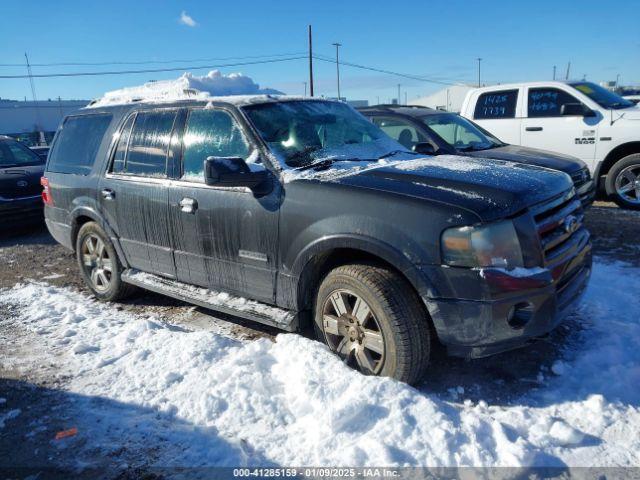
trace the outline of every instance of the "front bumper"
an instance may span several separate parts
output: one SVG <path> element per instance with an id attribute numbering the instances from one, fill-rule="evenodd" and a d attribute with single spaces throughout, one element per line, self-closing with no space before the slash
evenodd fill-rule
<path id="1" fill-rule="evenodd" d="M 43 221 L 43 203 L 40 195 L 33 196 L 14 198 L 8 198 L 0 197 L 0 224 L 4 227 L 24 225 Z"/>
<path id="2" fill-rule="evenodd" d="M 585 290 L 591 274 L 592 264 L 592 248 L 587 232 L 577 248 L 575 254 L 563 263 L 548 269 L 530 269 L 516 275 L 500 269 L 474 269 L 447 267 L 427 267 L 425 273 L 440 286 L 438 298 L 422 297 L 433 320 L 439 339 L 446 347 L 450 355 L 471 358 L 486 356 L 523 346 L 553 330 L 573 308 Z"/>

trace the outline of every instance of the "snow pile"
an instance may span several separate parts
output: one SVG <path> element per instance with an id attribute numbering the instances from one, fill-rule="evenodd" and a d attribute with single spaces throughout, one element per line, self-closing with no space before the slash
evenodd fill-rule
<path id="1" fill-rule="evenodd" d="M 207 100 L 213 97 L 259 95 L 282 95 L 283 93 L 273 89 L 262 88 L 249 77 L 236 72 L 226 75 L 217 70 L 213 70 L 204 76 L 195 76 L 190 73 L 185 73 L 177 79 L 148 82 L 141 86 L 129 87 L 105 93 L 102 97 L 92 102 L 89 107 L 94 108 L 112 105 L 117 105 L 140 101 L 155 103 L 169 102 L 188 99 Z"/>
<path id="2" fill-rule="evenodd" d="M 455 388 L 452 395 L 430 393 L 429 384 L 421 391 L 388 379 L 363 376 L 345 366 L 322 345 L 297 335 L 281 334 L 275 340 L 238 341 L 213 332 L 189 331 L 148 318 L 128 314 L 68 290 L 37 284 L 22 285 L 0 293 L 0 303 L 15 311 L 14 319 L 3 321 L 3 328 L 27 329 L 37 336 L 33 363 L 54 362 L 73 375 L 69 389 L 84 400 L 76 402 L 86 420 L 73 447 L 99 450 L 117 456 L 123 451 L 138 452 L 138 458 L 128 458 L 129 465 L 149 461 L 157 466 L 248 465 L 432 466 L 585 466 L 640 465 L 640 451 L 640 319 L 631 313 L 640 311 L 640 270 L 622 265 L 596 264 L 588 293 L 577 313 L 583 328 L 554 371 L 558 376 L 551 376 L 537 392 L 525 393 L 509 403 L 465 399 L 466 388 Z M 628 282 L 625 289 L 615 288 L 619 277 Z"/>

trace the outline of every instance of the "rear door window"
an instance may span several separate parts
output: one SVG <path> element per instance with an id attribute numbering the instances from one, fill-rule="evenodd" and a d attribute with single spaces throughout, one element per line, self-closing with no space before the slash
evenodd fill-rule
<path id="1" fill-rule="evenodd" d="M 530 88 L 528 91 L 528 117 L 556 117 L 561 116 L 561 108 L 563 104 L 578 103 L 582 103 L 565 91 L 554 88 Z"/>
<path id="2" fill-rule="evenodd" d="M 164 110 L 162 111 L 139 112 L 130 118 L 124 126 L 115 152 L 112 172 L 134 175 L 157 177 L 165 177 L 167 172 L 167 161 L 169 144 L 173 130 L 177 112 L 173 110 Z"/>
<path id="3" fill-rule="evenodd" d="M 237 122 L 229 113 L 222 110 L 208 109 L 190 110 L 184 135 L 183 168 L 183 179 L 190 181 L 204 182 L 204 162 L 208 156 L 221 157 L 240 157 L 246 160 L 250 152 L 247 142 Z"/>
<path id="4" fill-rule="evenodd" d="M 474 115 L 474 119 L 501 119 L 514 118 L 515 114 L 518 94 L 518 89 L 508 90 L 487 92 L 480 95 L 476 104 Z"/>
<path id="5" fill-rule="evenodd" d="M 99 148 L 112 119 L 112 114 L 91 114 L 87 115 L 71 116 L 66 118 L 58 133 L 50 155 L 47 170 L 52 172 L 88 175 L 92 168 Z"/>

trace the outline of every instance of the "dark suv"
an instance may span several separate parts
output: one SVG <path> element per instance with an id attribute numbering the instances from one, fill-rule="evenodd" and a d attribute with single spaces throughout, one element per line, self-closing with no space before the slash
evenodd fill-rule
<path id="1" fill-rule="evenodd" d="M 386 133 L 407 148 L 423 153 L 432 154 L 451 154 L 504 160 L 528 164 L 558 170 L 570 175 L 585 209 L 593 203 L 596 193 L 596 188 L 586 164 L 578 158 L 548 151 L 504 143 L 475 123 L 457 114 L 418 106 L 378 105 L 359 109 L 361 113 L 368 117 Z"/>
<path id="2" fill-rule="evenodd" d="M 483 356 L 519 346 L 554 329 L 586 286 L 591 271 L 591 239 L 582 224 L 583 209 L 567 174 L 521 164 L 459 157 L 426 157 L 407 150 L 346 104 L 333 101 L 262 96 L 226 101 L 183 101 L 160 104 L 137 103 L 84 109 L 66 118 L 53 143 L 45 175 L 46 222 L 54 238 L 76 252 L 81 274 L 97 298 L 110 301 L 125 297 L 137 286 L 293 332 L 311 321 L 320 340 L 361 371 L 416 383 L 428 364 L 432 342 L 441 341 L 454 356 Z"/>

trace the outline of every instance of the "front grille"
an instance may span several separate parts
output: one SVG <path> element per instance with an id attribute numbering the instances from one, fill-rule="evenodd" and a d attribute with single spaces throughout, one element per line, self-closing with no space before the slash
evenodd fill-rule
<path id="1" fill-rule="evenodd" d="M 574 184 L 576 191 L 590 180 L 590 175 L 589 171 L 586 167 L 570 175 Z"/>
<path id="2" fill-rule="evenodd" d="M 561 256 L 566 249 L 570 247 L 572 236 L 583 227 L 584 215 L 581 202 L 573 190 L 560 197 L 533 208 L 532 212 L 537 229 L 543 252 L 545 264 L 548 265 Z"/>

